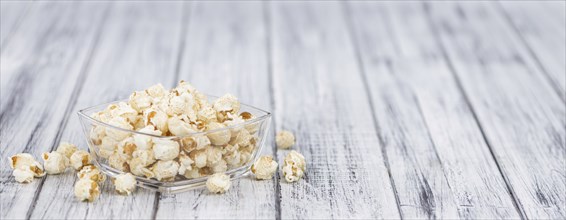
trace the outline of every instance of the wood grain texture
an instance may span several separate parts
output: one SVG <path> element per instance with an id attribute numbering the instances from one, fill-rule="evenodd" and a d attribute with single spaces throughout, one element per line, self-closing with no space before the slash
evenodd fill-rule
<path id="1" fill-rule="evenodd" d="M 2 182 L 0 191 L 2 196 L 0 203 L 2 210 L 0 218 L 4 219 L 25 218 L 27 214 L 28 209 L 34 200 L 36 194 L 43 184 L 43 180 L 36 180 L 29 184 L 18 184 L 11 175 L 11 170 L 5 159 L 14 154 L 24 152 L 30 153 L 40 161 L 40 154 L 51 149 L 56 141 L 60 129 L 70 115 L 68 105 L 76 99 L 73 92 L 84 75 L 83 69 L 89 59 L 106 8 L 105 4 L 93 2 L 38 2 L 37 7 L 32 7 L 18 29 L 12 35 L 10 42 L 1 52 L 1 79 L 2 94 L 0 120 L 0 144 L 1 172 L 0 177 Z"/>
<path id="2" fill-rule="evenodd" d="M 3 48 L 3 46 L 13 32 L 15 31 L 26 14 L 27 11 L 33 2 L 29 1 L 0 1 L 0 48 Z"/>
<path id="3" fill-rule="evenodd" d="M 403 218 L 414 219 L 436 218 L 447 219 L 474 219 L 519 218 L 504 181 L 475 121 L 472 114 L 456 84 L 448 66 L 441 54 L 426 19 L 422 5 L 410 3 L 363 2 L 349 3 L 349 10 L 364 72 L 371 96 L 375 115 L 391 167 L 391 172 L 399 198 Z"/>
<path id="4" fill-rule="evenodd" d="M 264 19 L 263 7 L 261 2 L 192 2 L 191 11 L 180 70 L 179 79 L 189 81 L 201 91 L 208 94 L 220 96 L 226 93 L 231 93 L 238 97 L 240 101 L 267 110 L 271 109 L 271 100 L 269 86 L 266 25 Z M 232 182 L 230 190 L 224 194 L 218 195 L 211 194 L 205 189 L 198 189 L 175 195 L 162 195 L 158 204 L 156 219 L 272 219 L 276 217 L 277 208 L 274 180 L 257 181 L 250 176 Z M 262 154 L 273 155 L 272 145 L 273 135 L 269 134 L 266 145 L 263 149 Z"/>
<path id="5" fill-rule="evenodd" d="M 541 69 L 547 76 L 551 83 L 563 100 L 566 99 L 566 1 L 524 2 L 509 2 L 501 1 L 500 5 L 502 9 L 502 13 L 508 19 L 520 40 L 524 43 L 532 57 Z"/>
<path id="6" fill-rule="evenodd" d="M 467 97 L 499 165 L 524 216 L 528 218 L 547 219 L 562 219 L 566 217 L 565 208 L 566 204 L 565 135 L 566 112 L 564 104 L 540 72 L 531 58 L 504 19 L 491 4 L 484 2 L 445 2 L 426 5 L 430 21 Z"/>
<path id="7" fill-rule="evenodd" d="M 293 131 L 296 137 L 296 144 L 294 148 L 305 156 L 307 163 L 306 177 L 295 183 L 287 183 L 284 179 L 280 179 L 281 191 L 281 219 L 288 219 L 336 219 L 400 218 L 399 213 L 372 118 L 368 97 L 363 88 L 363 84 L 341 7 L 340 2 L 273 2 L 271 9 L 271 26 L 273 67 L 273 81 L 275 101 L 275 117 L 278 130 L 284 129 Z M 277 150 L 280 165 L 289 150 Z"/>
<path id="8" fill-rule="evenodd" d="M 156 2 L 116 2 L 109 14 L 106 24 L 101 31 L 102 35 L 88 69 L 88 75 L 78 97 L 77 102 L 72 105 L 73 114 L 84 108 L 125 98 L 134 90 L 142 90 L 156 83 L 161 83 L 166 87 L 172 87 L 176 74 L 177 55 L 179 50 L 183 4 L 182 2 L 157 3 Z M 93 203 L 80 202 L 74 197 L 73 186 L 77 178 L 75 171 L 68 170 L 64 175 L 48 176 L 30 217 L 34 219 L 80 218 L 89 219 L 148 219 L 153 217 L 154 208 L 155 192 L 139 188 L 132 196 L 121 196 L 114 192 L 114 186 L 109 179 L 101 185 L 101 194 L 98 200 Z M 78 118 L 74 115 L 66 124 L 62 136 L 62 140 L 77 144 L 83 149 L 88 149 Z"/>

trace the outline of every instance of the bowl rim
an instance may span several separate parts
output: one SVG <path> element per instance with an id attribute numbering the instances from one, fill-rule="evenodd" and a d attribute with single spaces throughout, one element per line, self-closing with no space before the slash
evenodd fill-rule
<path id="1" fill-rule="evenodd" d="M 123 102 L 127 103 L 128 99 L 120 99 L 118 100 L 109 102 L 92 106 L 82 109 L 77 112 L 79 118 L 83 118 L 93 123 L 103 126 L 126 132 L 130 132 L 135 134 L 151 136 L 156 138 L 171 139 L 182 138 L 195 136 L 218 132 L 231 129 L 242 126 L 265 120 L 270 118 L 272 114 L 265 110 L 240 102 L 240 105 L 249 108 L 256 110 L 263 113 L 263 115 L 257 117 L 249 120 L 222 128 L 205 131 L 196 132 L 192 132 L 186 135 L 180 136 L 168 136 L 156 135 L 147 133 L 139 132 L 140 131 L 126 129 L 114 126 L 91 117 L 85 113 L 94 109 L 112 104 Z M 213 98 L 217 99 L 219 96 L 204 94 L 208 99 Z"/>

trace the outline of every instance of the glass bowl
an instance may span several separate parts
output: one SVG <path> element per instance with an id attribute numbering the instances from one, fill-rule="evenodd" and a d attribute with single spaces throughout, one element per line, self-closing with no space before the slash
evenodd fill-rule
<path id="1" fill-rule="evenodd" d="M 124 129 L 114 126 L 91 117 L 93 113 L 104 110 L 107 106 L 121 102 L 127 102 L 127 100 L 120 100 L 99 105 L 80 110 L 78 113 L 94 164 L 98 167 L 107 175 L 111 177 L 130 171 L 132 158 L 137 157 L 144 158 L 138 154 L 132 157 L 132 150 L 136 154 L 133 149 L 139 149 L 136 143 L 150 143 L 151 147 L 147 148 L 146 144 L 137 144 L 145 146 L 146 150 L 153 150 L 157 143 L 179 144 L 180 153 L 190 157 L 195 156 L 190 152 L 205 151 L 209 149 L 195 149 L 196 141 L 204 139 L 211 139 L 220 135 L 230 135 L 230 140 L 227 144 L 219 145 L 210 144 L 205 148 L 213 148 L 220 149 L 222 153 L 222 158 L 226 163 L 226 169 L 211 168 L 210 165 L 201 168 L 199 172 L 194 171 L 196 167 L 192 167 L 192 174 L 182 175 L 178 174 L 174 177 L 159 180 L 152 176 L 151 167 L 161 160 L 155 159 L 150 165 L 138 167 L 137 172 L 133 172 L 140 187 L 165 193 L 177 193 L 204 186 L 208 176 L 216 172 L 222 172 L 234 179 L 244 176 L 250 171 L 250 167 L 258 158 L 264 144 L 266 135 L 268 131 L 272 113 L 241 103 L 240 112 L 252 113 L 253 117 L 242 122 L 218 129 L 192 133 L 182 136 L 159 136 L 132 130 Z M 105 135 L 108 134 L 118 134 L 126 139 L 120 141 L 111 142 L 116 135 Z M 238 151 L 239 159 L 235 159 L 234 148 Z M 128 148 L 131 155 L 119 154 L 115 152 L 128 152 Z M 233 144 L 238 142 L 242 145 L 242 140 L 248 144 L 244 146 Z M 144 140 L 149 142 L 125 141 L 127 140 Z M 172 160 L 179 162 L 179 157 Z M 239 135 L 248 138 L 238 138 Z M 209 99 L 217 97 L 209 96 Z"/>

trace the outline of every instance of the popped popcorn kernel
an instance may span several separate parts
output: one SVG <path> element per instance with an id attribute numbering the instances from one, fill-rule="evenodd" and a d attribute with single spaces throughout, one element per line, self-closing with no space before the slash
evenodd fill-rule
<path id="1" fill-rule="evenodd" d="M 128 173 L 124 173 L 126 174 L 120 174 L 114 179 L 113 184 L 114 182 L 116 192 L 123 195 L 129 195 L 133 192 L 135 191 L 137 182 L 135 178 L 132 174 Z"/>
<path id="2" fill-rule="evenodd" d="M 74 193 L 76 197 L 79 201 L 85 201 L 92 202 L 96 200 L 100 194 L 100 190 L 98 185 L 97 182 L 87 178 L 83 178 L 85 179 L 79 179 L 75 184 L 74 189 Z"/>
<path id="3" fill-rule="evenodd" d="M 218 112 L 227 112 L 234 113 L 234 114 L 238 112 L 240 108 L 240 104 L 238 100 L 235 96 L 230 94 L 226 94 L 216 100 L 213 105 L 214 110 Z"/>
<path id="4" fill-rule="evenodd" d="M 159 84 L 154 85 L 150 87 L 146 90 L 145 90 L 151 97 L 156 98 L 160 98 L 164 96 L 167 92 L 163 86 L 163 85 L 159 83 Z"/>
<path id="5" fill-rule="evenodd" d="M 153 145 L 152 138 L 151 136 L 144 135 L 138 134 L 134 134 L 133 136 L 134 142 L 136 146 L 136 149 L 147 150 L 147 149 L 151 149 Z M 156 128 L 152 125 L 148 125 L 142 128 L 143 129 L 138 130 L 139 132 L 159 136 L 163 134 L 160 130 L 156 130 Z"/>
<path id="6" fill-rule="evenodd" d="M 155 178 L 160 181 L 169 181 L 173 180 L 178 172 L 179 167 L 179 163 L 175 161 L 170 160 L 168 161 L 159 161 L 155 163 L 151 170 L 154 174 Z"/>
<path id="7" fill-rule="evenodd" d="M 70 163 L 72 167 L 76 170 L 81 170 L 82 167 L 87 165 L 91 164 L 92 159 L 90 154 L 87 152 L 83 150 L 78 150 L 74 152 L 70 158 Z"/>
<path id="8" fill-rule="evenodd" d="M 124 172 L 128 172 L 129 170 L 129 165 L 128 165 L 126 156 L 118 153 L 113 153 L 108 159 L 108 163 L 111 167 L 119 170 Z"/>
<path id="9" fill-rule="evenodd" d="M 293 150 L 285 157 L 284 162 L 283 169 L 282 167 L 283 174 L 287 182 L 293 182 L 297 181 L 304 176 L 304 172 L 306 168 L 306 165 L 304 156 L 296 151 Z"/>
<path id="10" fill-rule="evenodd" d="M 287 149 L 294 145 L 295 143 L 295 138 L 293 134 L 291 132 L 287 131 L 281 131 L 277 133 L 276 138 L 276 143 L 278 147 L 283 149 Z"/>
<path id="11" fill-rule="evenodd" d="M 180 150 L 180 146 L 178 142 L 172 140 L 160 138 L 154 138 L 153 140 L 154 144 L 153 151 L 154 154 L 156 159 L 163 160 L 170 160 L 174 159 L 179 156 Z"/>
<path id="12" fill-rule="evenodd" d="M 30 167 L 21 167 L 14 169 L 12 174 L 17 182 L 22 183 L 29 183 L 33 181 L 35 174 L 28 168 Z"/>
<path id="13" fill-rule="evenodd" d="M 80 179 L 89 179 L 96 182 L 101 183 L 105 181 L 106 179 L 106 175 L 101 172 L 96 166 L 90 164 L 81 168 L 79 172 L 77 173 L 77 177 Z"/>
<path id="14" fill-rule="evenodd" d="M 184 136 L 194 132 L 194 131 L 189 123 L 184 120 L 182 116 L 173 116 L 168 119 L 168 129 L 173 135 L 178 136 Z"/>
<path id="15" fill-rule="evenodd" d="M 36 177 L 41 177 L 45 175 L 44 167 L 37 161 L 35 159 L 31 154 L 25 153 L 21 153 L 13 156 L 9 158 L 10 160 L 10 165 L 12 169 L 20 169 L 27 170 L 31 171 L 34 175 Z"/>
<path id="16" fill-rule="evenodd" d="M 69 159 L 59 152 L 54 151 L 50 153 L 43 153 L 42 157 L 44 161 L 44 165 L 45 171 L 49 174 L 59 174 L 64 172 L 69 165 Z"/>
<path id="17" fill-rule="evenodd" d="M 262 156 L 252 165 L 251 169 L 252 173 L 254 173 L 256 177 L 256 179 L 266 180 L 267 179 L 271 179 L 276 171 L 278 167 L 278 163 L 274 161 L 272 156 Z"/>
<path id="18" fill-rule="evenodd" d="M 230 178 L 229 176 L 223 173 L 217 173 L 210 176 L 207 181 L 206 184 L 208 190 L 213 193 L 224 193 L 229 189 L 231 185 Z"/>
<path id="19" fill-rule="evenodd" d="M 129 103 L 131 107 L 137 111 L 138 113 L 142 113 L 145 109 L 149 108 L 152 104 L 152 99 L 153 99 L 147 92 L 143 91 L 136 91 L 130 95 L 128 103 Z"/>
<path id="20" fill-rule="evenodd" d="M 64 155 L 68 158 L 70 159 L 70 158 L 75 151 L 79 149 L 78 148 L 76 145 L 66 142 L 61 142 L 56 151 Z"/>
<path id="21" fill-rule="evenodd" d="M 217 145 L 222 145 L 226 144 L 230 141 L 231 135 L 230 131 L 225 130 L 221 130 L 221 131 L 214 132 L 207 134 L 207 136 L 210 140 L 212 144 Z M 206 130 L 213 130 L 225 128 L 226 126 L 220 123 L 215 122 L 211 122 L 213 123 L 208 124 L 208 129 Z"/>
<path id="22" fill-rule="evenodd" d="M 128 137 L 130 134 L 129 132 L 120 130 L 118 129 L 111 128 L 107 128 L 106 131 L 106 135 L 111 138 L 117 141 L 120 141 Z M 107 123 L 109 124 L 116 127 L 128 130 L 133 130 L 133 126 L 124 118 L 120 117 L 114 117 Z"/>

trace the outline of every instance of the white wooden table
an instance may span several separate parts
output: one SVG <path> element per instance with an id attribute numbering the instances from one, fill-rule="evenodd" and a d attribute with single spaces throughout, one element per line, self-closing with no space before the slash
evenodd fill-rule
<path id="1" fill-rule="evenodd" d="M 331 2 L 210 2 L 90 1 L 86 2 L 12 1 L 1 0 L 1 144 L 1 219 L 110 219 L 233 219 L 331 219 L 417 218 L 474 219 L 566 219 L 566 5 L 564 1 L 542 2 Z M 28 152 L 39 158 L 40 154 L 54 149 L 60 141 L 69 141 L 87 149 L 76 114 L 79 109 L 125 97 L 131 92 L 159 82 L 171 88 L 180 78 L 189 81 L 208 94 L 234 93 L 243 101 L 275 113 L 273 130 L 293 130 L 297 138 L 296 149 L 304 154 L 308 163 L 307 176 L 298 183 L 288 184 L 279 175 L 271 181 L 257 181 L 247 178 L 235 181 L 231 190 L 223 195 L 213 195 L 202 189 L 174 195 L 165 195 L 141 189 L 129 197 L 116 195 L 110 182 L 104 183 L 100 199 L 93 203 L 78 202 L 73 196 L 74 172 L 37 179 L 29 184 L 19 184 L 13 179 L 6 158 L 19 152 Z M 287 151 L 274 148 L 272 132 L 263 154 L 273 154 L 280 163 Z"/>

